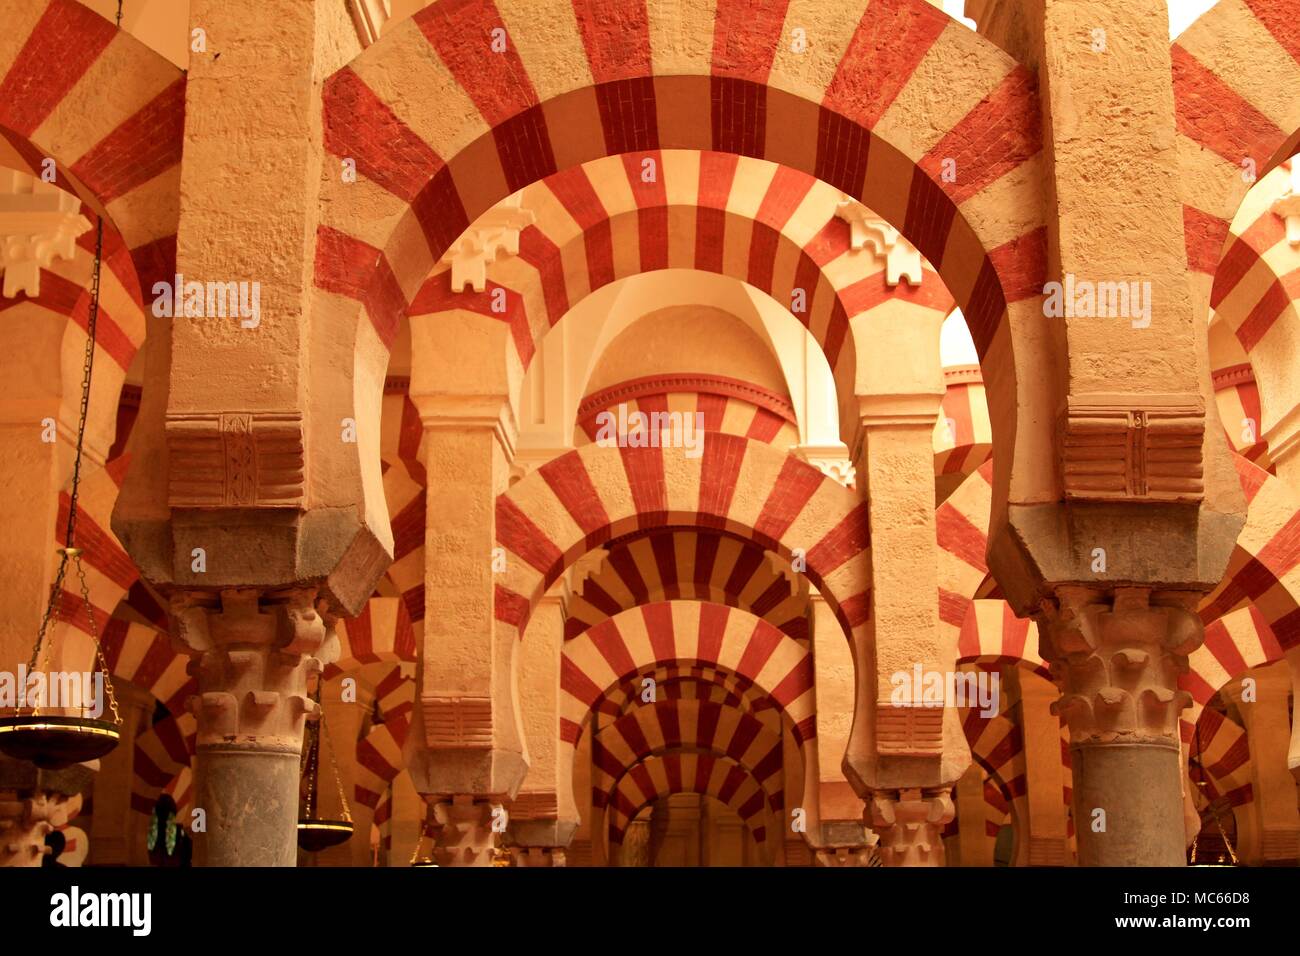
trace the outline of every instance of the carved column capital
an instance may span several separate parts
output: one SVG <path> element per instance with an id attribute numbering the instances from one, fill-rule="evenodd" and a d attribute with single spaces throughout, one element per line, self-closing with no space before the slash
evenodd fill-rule
<path id="1" fill-rule="evenodd" d="M 1066 720 L 1073 744 L 1123 742 L 1164 744 L 1178 748 L 1177 721 L 1182 709 L 1190 703 L 1190 694 L 1177 688 L 1178 676 L 1187 671 L 1187 657 L 1204 641 L 1204 626 L 1194 610 L 1199 594 L 1162 593 L 1157 601 L 1146 588 L 1117 588 L 1111 594 L 1082 586 L 1058 587 L 1056 600 L 1045 603 L 1040 625 L 1040 650 L 1063 694 L 1052 710 Z"/>
<path id="2" fill-rule="evenodd" d="M 484 867 L 493 865 L 496 854 L 498 833 L 504 832 L 505 813 L 501 804 L 491 800 L 477 798 L 472 795 L 457 794 L 428 797 L 429 813 L 429 829 L 433 837 L 433 859 L 441 867 Z"/>
<path id="3" fill-rule="evenodd" d="M 883 866 L 944 866 L 944 849 L 941 836 L 943 829 L 955 816 L 955 806 L 950 788 L 876 791 L 869 796 L 865 817 L 867 824 L 880 838 L 879 855 Z"/>
<path id="4" fill-rule="evenodd" d="M 338 656 L 337 617 L 317 597 L 314 589 L 297 588 L 271 592 L 254 589 L 228 589 L 220 592 L 180 591 L 171 597 L 172 638 L 177 649 L 193 657 L 187 671 L 198 679 L 199 693 L 188 700 L 188 707 L 198 720 L 198 746 L 220 744 L 231 747 L 296 752 L 301 749 L 303 721 L 317 718 L 320 708 L 307 696 L 307 680 Z"/>

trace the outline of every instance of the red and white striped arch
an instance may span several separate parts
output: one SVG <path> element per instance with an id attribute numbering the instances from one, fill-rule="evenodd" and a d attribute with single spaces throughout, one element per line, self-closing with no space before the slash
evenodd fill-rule
<path id="1" fill-rule="evenodd" d="M 1205 629 L 1205 641 L 1189 657 L 1189 673 L 1179 676 L 1179 687 L 1191 693 L 1191 704 L 1180 714 L 1180 734 L 1185 747 L 1193 744 L 1195 726 L 1207 704 L 1224 686 L 1250 669 L 1281 659 L 1285 653 L 1262 611 L 1252 603 L 1246 605 L 1207 622 Z"/>
<path id="2" fill-rule="evenodd" d="M 1254 180 L 1294 153 L 1300 137 L 1300 102 L 1293 93 L 1300 84 L 1300 5 L 1294 0 L 1221 0 L 1178 37 L 1171 49 L 1177 128 L 1177 143 L 1184 197 L 1184 218 L 1189 266 L 1203 278 L 1205 290 L 1220 267 L 1233 217 Z"/>
<path id="3" fill-rule="evenodd" d="M 112 622 L 112 617 L 119 604 L 139 583 L 139 572 L 111 529 L 111 515 L 129 464 L 129 456 L 123 455 L 101 468 L 87 465 L 79 486 L 76 545 L 83 550 L 82 558 L 96 633 L 102 636 L 108 634 L 111 626 L 119 631 L 124 622 Z M 59 598 L 60 621 L 54 646 L 64 656 L 63 663 L 66 669 L 93 667 L 94 649 L 89 639 L 90 623 L 77 579 L 70 569 Z M 59 496 L 59 506 L 51 548 L 52 562 L 58 562 L 53 550 L 64 546 L 65 528 L 70 508 L 70 493 L 64 490 Z M 160 658 L 166 652 L 160 645 L 151 658 L 151 678 L 155 679 L 171 666 Z M 152 639 L 138 632 L 135 640 L 150 643 Z M 133 658 L 128 654 L 126 666 L 130 667 Z M 131 673 L 118 675 L 132 679 Z"/>
<path id="4" fill-rule="evenodd" d="M 1246 730 L 1217 710 L 1205 709 L 1200 718 L 1201 765 L 1205 772 L 1207 796 L 1211 800 L 1224 799 L 1234 808 L 1250 804 L 1254 798 L 1249 743 Z M 1191 782 L 1193 786 L 1200 780 L 1200 773 Z"/>
<path id="5" fill-rule="evenodd" d="M 936 536 L 938 552 L 940 620 L 942 625 L 958 632 L 965 623 L 970 604 L 975 598 L 989 573 L 986 557 L 988 532 L 993 492 L 992 484 L 992 463 L 984 463 L 936 508 Z"/>
<path id="6" fill-rule="evenodd" d="M 737 813 L 758 845 L 764 845 L 769 833 L 775 831 L 773 817 L 781 812 L 782 794 L 767 794 L 754 776 L 736 761 L 724 756 L 693 752 L 652 755 L 639 762 L 620 776 L 612 791 L 603 796 L 601 805 L 608 807 L 607 822 L 610 846 L 620 846 L 628 825 L 647 806 L 657 800 L 674 794 L 695 793 L 713 797 Z"/>
<path id="7" fill-rule="evenodd" d="M 1032 337 L 1017 331 L 1042 324 L 1038 303 L 1046 268 L 1046 216 L 1043 202 L 1041 114 L 1034 75 L 1004 52 L 923 0 L 798 0 L 761 9 L 740 0 L 690 0 L 650 5 L 641 0 L 438 0 L 402 22 L 324 84 L 324 143 L 335 162 L 323 163 L 315 277 L 318 307 L 339 323 L 355 322 L 359 335 L 336 344 L 377 376 L 405 311 L 443 253 L 479 215 L 518 189 L 584 163 L 628 153 L 635 162 L 672 148 L 759 158 L 813 177 L 857 199 L 903 232 L 935 267 L 965 314 L 984 364 L 1005 469 L 999 487 L 1009 474 L 1018 403 L 1015 363 L 1033 361 Z M 502 335 L 509 358 L 517 367 L 521 338 Z M 795 29 L 806 29 L 812 45 L 803 52 L 791 44 Z M 492 52 L 491 33 L 505 29 L 506 52 Z M 344 159 L 356 167 L 355 183 L 338 174 Z"/>
<path id="8" fill-rule="evenodd" d="M 701 414 L 705 431 L 732 434 L 766 442 L 783 451 L 799 443 L 798 422 L 789 398 L 758 385 L 714 375 L 658 375 L 623 382 L 588 396 L 579 405 L 573 442 L 575 446 L 594 442 L 599 436 L 601 411 L 616 411 L 616 406 L 626 405 L 629 420 L 636 411 L 648 416 L 664 412 L 688 415 L 693 421 Z"/>
<path id="9" fill-rule="evenodd" d="M 1233 456 L 1248 505 L 1247 522 L 1238 538 L 1223 580 L 1201 605 L 1200 615 L 1208 623 L 1250 603 L 1258 609 L 1282 652 L 1300 644 L 1300 500 L 1284 481 L 1271 475 L 1239 456 Z"/>
<path id="10" fill-rule="evenodd" d="M 998 668 L 1010 665 L 1022 665 L 1050 680 L 1051 676 L 1048 666 L 1039 655 L 1037 625 L 1030 620 L 1016 617 L 1009 604 L 1002 600 L 981 599 L 970 601 L 958 638 L 957 662 L 977 664 L 983 669 Z"/>
<path id="11" fill-rule="evenodd" d="M 1230 447 L 1244 458 L 1269 473 L 1276 474 L 1267 442 L 1261 435 L 1262 411 L 1260 395 L 1252 367 L 1248 362 L 1214 368 L 1212 376 L 1217 407 Z"/>
<path id="12" fill-rule="evenodd" d="M 388 793 L 392 782 L 405 768 L 402 753 L 409 730 L 411 713 L 409 708 L 404 712 L 387 715 L 384 723 L 376 725 L 367 736 L 357 742 L 355 753 L 356 765 L 355 770 L 354 795 L 357 803 L 377 811 L 384 794 Z M 376 823 L 380 822 L 376 811 Z"/>
<path id="13" fill-rule="evenodd" d="M 1027 777 L 1024 749 L 1023 736 L 1017 724 L 1006 715 L 1000 714 L 990 717 L 983 717 L 977 708 L 966 708 L 963 717 L 963 728 L 974 759 L 1011 803 L 1012 822 L 1026 819 Z"/>
<path id="14" fill-rule="evenodd" d="M 152 814 L 159 795 L 182 771 L 190 768 L 197 738 L 197 722 L 193 715 L 184 711 L 169 716 L 152 724 L 151 728 L 137 736 L 133 758 L 133 778 L 130 804 L 133 810 L 146 815 Z"/>
<path id="15" fill-rule="evenodd" d="M 179 210 L 179 169 L 184 131 L 185 73 L 129 34 L 76 0 L 0 0 L 0 20 L 6 27 L 0 42 L 0 134 L 30 169 L 40 169 L 45 157 L 56 160 L 59 186 L 77 194 L 96 211 L 105 211 L 124 241 L 140 279 L 135 293 L 174 273 L 175 241 Z"/>
<path id="16" fill-rule="evenodd" d="M 1291 187 L 1291 163 L 1283 163 L 1249 190 L 1236 217 L 1214 279 L 1210 300 L 1217 326 L 1220 322 L 1239 345 L 1240 362 L 1247 362 L 1256 407 L 1233 419 L 1224 419 L 1233 446 L 1244 452 L 1238 439 L 1241 417 L 1251 417 L 1258 444 L 1273 433 L 1277 426 L 1293 418 L 1300 403 L 1300 390 L 1294 375 L 1300 316 L 1295 301 L 1300 294 L 1300 251 L 1287 241 L 1285 220 L 1272 207 Z M 1212 329 L 1211 343 L 1224 351 L 1218 329 Z M 1216 389 L 1223 374 L 1216 365 Z"/>
<path id="17" fill-rule="evenodd" d="M 372 597 L 356 617 L 341 621 L 337 631 L 340 642 L 340 652 L 337 660 L 325 668 L 323 677 L 328 680 L 339 674 L 355 671 L 369 664 L 387 662 L 415 662 L 417 655 L 415 630 L 404 601 L 398 597 Z"/>
<path id="18" fill-rule="evenodd" d="M 987 463 L 992 453 L 992 429 L 981 369 L 977 366 L 956 366 L 944 369 L 945 389 L 939 420 L 936 424 L 934 439 L 937 501 L 942 502 L 973 472 Z"/>
<path id="19" fill-rule="evenodd" d="M 737 154 L 660 149 L 644 156 L 633 154 L 603 158 L 559 172 L 522 190 L 520 204 L 538 219 L 519 236 L 520 254 L 495 263 L 490 281 L 482 293 L 452 291 L 450 263 L 438 263 L 408 308 L 411 317 L 456 311 L 476 318 L 488 328 L 507 322 L 520 363 L 527 368 L 541 338 L 578 303 L 601 287 L 636 274 L 666 268 L 694 269 L 730 276 L 769 294 L 806 326 L 821 345 L 838 386 L 841 412 L 847 414 L 854 393 L 856 357 L 852 328 L 857 318 L 889 302 L 949 312 L 953 298 L 933 271 L 915 287 L 905 282 L 892 287 L 886 283 L 883 259 L 851 248 L 849 224 L 835 215 L 841 191 L 802 172 Z M 845 441 L 852 439 L 857 419 L 843 413 Z M 644 161 L 655 163 L 653 182 L 644 181 Z M 506 311 L 492 308 L 504 292 Z"/>
<path id="20" fill-rule="evenodd" d="M 783 711 L 791 721 L 800 744 L 815 736 L 814 677 L 810 650 L 752 614 L 720 605 L 688 601 L 650 603 L 609 618 L 564 645 L 561 661 L 560 739 L 571 754 L 592 711 L 612 689 L 665 663 L 694 664 L 726 670 L 741 678 Z"/>
<path id="21" fill-rule="evenodd" d="M 775 566 L 764 550 L 741 539 L 722 533 L 694 530 L 667 530 L 637 536 L 611 547 L 599 568 L 579 582 L 566 608 L 565 637 L 571 639 L 602 620 L 645 602 L 680 599 L 706 601 L 744 609 L 768 621 L 793 639 L 806 640 L 809 634 L 806 599 L 801 597 L 797 585 Z"/>
<path id="22" fill-rule="evenodd" d="M 632 707 L 629 711 L 594 734 L 592 747 L 593 799 L 601 798 L 612 790 L 624 773 L 648 757 L 678 750 L 705 751 L 734 760 L 750 773 L 772 798 L 780 794 L 783 768 L 782 741 L 778 730 L 752 715 L 710 701 L 665 699 Z"/>
<path id="23" fill-rule="evenodd" d="M 641 705 L 647 679 L 654 681 L 656 698 L 662 700 L 703 700 L 732 707 L 743 713 L 754 715 L 775 711 L 778 706 L 764 692 L 746 678 L 727 669 L 695 663 L 672 661 L 641 669 L 624 682 L 607 687 L 591 707 L 591 711 L 607 722 L 615 720 Z"/>
<path id="24" fill-rule="evenodd" d="M 152 695 L 172 713 L 182 712 L 186 698 L 197 691 L 197 682 L 187 672 L 190 656 L 176 652 L 168 633 L 153 626 L 120 618 L 111 618 L 101 634 L 101 646 L 110 672 L 114 677 L 124 679 Z"/>
<path id="25" fill-rule="evenodd" d="M 1238 540 L 1223 581 L 1203 602 L 1199 614 L 1207 624 L 1206 643 L 1190 656 L 1191 672 L 1180 681 L 1200 706 L 1226 682 L 1249 668 L 1280 658 L 1284 652 L 1300 642 L 1300 503 L 1287 484 L 1238 455 L 1233 456 L 1248 504 L 1247 522 Z M 973 598 L 987 574 L 984 558 L 987 543 L 988 471 L 988 465 L 971 476 L 936 512 L 940 562 L 940 617 L 945 626 L 956 629 L 959 643 L 973 605 L 984 603 Z M 1019 643 L 1016 626 L 999 628 L 991 618 L 987 641 L 967 638 L 968 651 L 982 653 L 1002 641 L 1004 649 Z M 1253 606 L 1254 614 L 1215 626 L 1215 622 L 1237 610 Z M 1191 730 L 1185 714 L 1182 734 L 1186 741 Z M 1041 668 L 1034 641 L 1032 665 Z M 1026 633 L 1026 648 L 1032 635 Z"/>
<path id="26" fill-rule="evenodd" d="M 688 458 L 680 448 L 616 448 L 590 445 L 551 460 L 496 498 L 496 539 L 507 555 L 507 568 L 496 587 L 495 618 L 523 633 L 533 609 L 545 591 L 575 559 L 605 541 L 633 531 L 666 526 L 693 526 L 716 529 L 739 535 L 790 560 L 798 549 L 806 563 L 807 571 L 848 633 L 863 641 L 870 608 L 870 542 L 867 507 L 856 494 L 809 465 L 757 441 L 716 433 L 707 436 L 700 457 Z"/>

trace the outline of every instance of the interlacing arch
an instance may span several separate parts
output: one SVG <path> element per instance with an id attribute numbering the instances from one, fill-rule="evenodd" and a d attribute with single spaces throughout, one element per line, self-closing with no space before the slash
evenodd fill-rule
<path id="1" fill-rule="evenodd" d="M 661 150 L 682 149 L 751 156 L 808 175 L 850 195 L 901 230 L 936 268 L 964 313 L 985 367 L 1005 488 L 1013 455 L 1018 385 L 1015 363 L 1034 360 L 1012 350 L 1013 328 L 1042 322 L 1038 306 L 1046 265 L 1046 224 L 1041 177 L 1041 118 L 1034 76 L 1002 51 L 923 0 L 755 7 L 732 0 L 696 0 L 651 6 L 631 0 L 593 5 L 587 0 L 440 1 L 399 24 L 325 83 L 324 144 L 330 156 L 356 170 L 356 182 L 324 163 L 315 273 L 318 313 L 340 328 L 356 322 L 357 335 L 334 346 L 356 358 L 358 379 L 377 382 L 404 313 L 445 251 L 479 215 L 518 189 L 588 162 L 625 154 L 642 159 Z M 478 336 L 510 354 L 487 357 L 494 365 L 527 367 L 518 336 Z M 794 28 L 807 29 L 815 54 L 790 48 Z M 490 32 L 501 27 L 509 39 L 504 53 L 491 50 Z"/>

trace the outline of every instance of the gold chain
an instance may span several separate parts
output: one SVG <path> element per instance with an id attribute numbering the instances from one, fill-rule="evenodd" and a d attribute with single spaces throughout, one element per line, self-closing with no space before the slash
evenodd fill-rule
<path id="1" fill-rule="evenodd" d="M 29 672 L 36 672 L 42 649 L 47 666 L 52 652 L 52 640 L 48 640 L 50 624 L 67 618 L 62 612 L 62 596 L 70 559 L 75 563 L 82 600 L 86 610 L 88 631 L 95 648 L 96 656 L 105 684 L 115 724 L 121 726 L 121 720 L 106 661 L 98 639 L 95 617 L 81 559 L 82 550 L 76 547 L 76 527 L 78 512 L 80 477 L 96 346 L 96 334 L 99 308 L 103 246 L 103 218 L 97 216 L 96 245 L 91 278 L 90 303 L 88 312 L 76 441 L 67 520 L 65 527 L 64 546 L 56 550 L 60 558 L 29 664 Z M 38 716 L 40 708 L 39 704 L 32 708 L 32 716 Z"/>
<path id="2" fill-rule="evenodd" d="M 320 733 L 325 742 L 327 755 L 330 763 L 330 768 L 335 780 L 342 813 L 342 820 L 352 823 L 352 817 L 338 768 L 332 741 L 332 737 L 329 733 L 324 709 L 322 708 L 319 721 L 320 727 Z"/>
<path id="3" fill-rule="evenodd" d="M 425 812 L 425 816 L 421 819 L 419 833 L 417 839 L 409 864 L 413 866 L 420 860 L 420 850 L 423 843 L 424 839 L 428 832 L 428 816 L 430 812 L 430 808 L 426 805 Z M 395 796 L 390 788 L 390 822 L 391 820 L 391 804 Z"/>
<path id="4" fill-rule="evenodd" d="M 91 602 L 85 572 L 80 553 L 77 553 L 74 558 L 82 598 L 87 618 L 88 633 L 93 643 L 115 725 L 120 727 L 122 723 L 110 673 L 98 636 L 93 606 Z"/>

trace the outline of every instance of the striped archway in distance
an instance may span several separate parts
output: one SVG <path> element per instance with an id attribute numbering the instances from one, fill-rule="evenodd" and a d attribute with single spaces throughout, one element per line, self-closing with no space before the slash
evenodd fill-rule
<path id="1" fill-rule="evenodd" d="M 699 600 L 741 608 L 764 618 L 794 639 L 807 640 L 809 631 L 806 597 L 788 570 L 777 566 L 767 551 L 736 536 L 693 528 L 655 530 L 610 543 L 600 565 L 574 584 L 574 592 L 566 608 L 565 638 L 573 638 L 600 621 L 644 602 L 667 600 Z"/>
<path id="2" fill-rule="evenodd" d="M 816 734 L 811 650 L 753 614 L 721 605 L 689 601 L 646 603 L 601 622 L 563 646 L 561 661 L 560 740 L 571 756 L 591 713 L 616 689 L 668 662 L 729 671 L 774 704 L 791 721 L 796 739 L 802 744 Z"/>
<path id="3" fill-rule="evenodd" d="M 683 749 L 707 752 L 732 759 L 749 772 L 771 798 L 779 795 L 783 768 L 779 727 L 733 708 L 705 700 L 666 699 L 634 706 L 619 718 L 600 728 L 593 734 L 592 755 L 593 775 L 592 779 L 593 799 L 610 792 L 622 775 L 647 757 Z"/>
<path id="4" fill-rule="evenodd" d="M 735 812 L 746 826 L 766 860 L 770 859 L 771 849 L 767 842 L 769 834 L 778 830 L 774 820 L 781 812 L 782 794 L 768 795 L 752 774 L 731 758 L 702 752 L 672 752 L 644 758 L 620 776 L 610 792 L 603 794 L 600 805 L 605 811 L 611 856 L 616 856 L 628 826 L 646 806 L 662 798 L 681 793 L 695 793 L 715 798 Z"/>
<path id="5" fill-rule="evenodd" d="M 692 0 L 648 7 L 636 0 L 593 5 L 589 0 L 438 0 L 405 20 L 325 82 L 324 146 L 334 161 L 323 163 L 315 277 L 322 320 L 358 331 L 331 342 L 341 364 L 356 364 L 357 374 L 377 382 L 402 318 L 444 252 L 480 214 L 519 189 L 587 162 L 629 153 L 638 164 L 671 148 L 751 156 L 813 177 L 857 199 L 903 232 L 936 268 L 964 313 L 985 367 L 995 442 L 1000 447 L 998 487 L 1008 488 L 1016 428 L 1045 444 L 1051 425 L 1046 419 L 1016 423 L 1016 408 L 1050 404 L 1049 383 L 1016 373 L 1016 363 L 1031 363 L 1046 264 L 1041 118 L 1034 74 L 1003 51 L 923 0 L 798 0 L 759 11 L 737 0 Z M 527 364 L 514 338 L 494 318 L 480 317 L 486 337 L 509 354 L 484 357 L 492 365 Z M 790 42 L 796 28 L 814 35 L 816 56 Z M 506 31 L 506 52 L 491 51 L 491 30 Z M 345 162 L 356 178 L 338 174 Z"/>
<path id="6" fill-rule="evenodd" d="M 532 610 L 545 591 L 576 558 L 602 543 L 629 532 L 667 526 L 692 526 L 734 533 L 789 560 L 798 552 L 806 563 L 808 576 L 817 585 L 844 628 L 865 653 L 870 584 L 869 537 L 867 506 L 856 494 L 813 467 L 757 441 L 715 433 L 708 435 L 700 457 L 688 458 L 680 448 L 608 448 L 597 445 L 585 446 L 549 461 L 496 498 L 497 542 L 506 551 L 507 565 L 496 587 L 496 619 L 524 634 Z"/>

